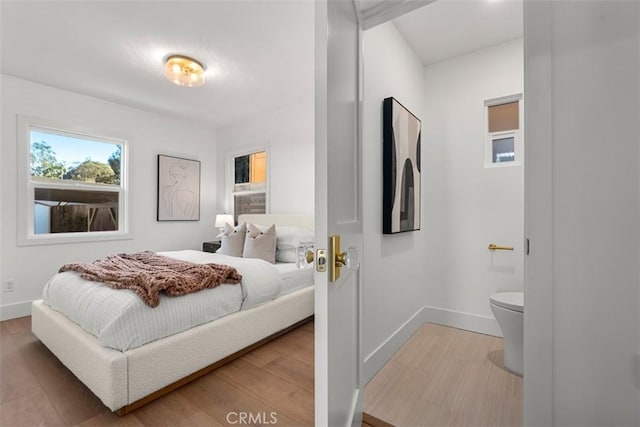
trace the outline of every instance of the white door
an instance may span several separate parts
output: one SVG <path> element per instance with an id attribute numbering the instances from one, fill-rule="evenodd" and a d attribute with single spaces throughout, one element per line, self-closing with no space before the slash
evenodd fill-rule
<path id="1" fill-rule="evenodd" d="M 329 241 L 331 235 L 340 235 L 342 253 L 350 247 L 362 249 L 362 240 L 360 182 L 360 151 L 358 126 L 359 106 L 359 61 L 361 32 L 352 0 L 319 0 L 316 5 L 316 139 L 315 143 L 316 189 L 315 205 L 316 249 L 327 249 L 329 265 L 332 252 Z M 361 423 L 361 368 L 360 275 L 357 269 L 342 268 L 340 278 L 332 282 L 329 277 L 332 267 L 327 264 L 327 273 L 315 273 L 315 353 L 316 426 L 345 426 Z"/>

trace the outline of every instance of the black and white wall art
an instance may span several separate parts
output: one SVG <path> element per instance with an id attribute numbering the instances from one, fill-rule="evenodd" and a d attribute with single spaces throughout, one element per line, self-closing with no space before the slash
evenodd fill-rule
<path id="1" fill-rule="evenodd" d="M 200 161 L 192 160 L 164 155 L 158 155 L 158 184 L 157 221 L 198 221 L 200 216 Z"/>
<path id="2" fill-rule="evenodd" d="M 389 234 L 420 229 L 421 207 L 421 166 L 420 161 L 421 139 L 421 121 L 394 98 L 390 97 L 383 100 L 383 233 Z"/>

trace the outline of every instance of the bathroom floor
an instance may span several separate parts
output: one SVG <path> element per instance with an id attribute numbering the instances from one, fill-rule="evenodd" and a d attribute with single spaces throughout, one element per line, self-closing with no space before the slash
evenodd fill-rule
<path id="1" fill-rule="evenodd" d="M 397 426 L 522 426 L 522 378 L 503 369 L 503 339 L 434 324 L 423 325 L 366 386 L 364 397 L 364 411 Z"/>

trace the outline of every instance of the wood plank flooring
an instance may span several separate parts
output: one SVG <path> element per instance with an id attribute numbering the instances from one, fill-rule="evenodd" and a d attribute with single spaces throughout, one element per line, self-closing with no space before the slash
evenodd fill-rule
<path id="1" fill-rule="evenodd" d="M 522 425 L 522 378 L 503 369 L 503 339 L 433 324 L 424 324 L 365 387 L 363 411 L 397 426 L 506 426 L 513 427 Z"/>
<path id="2" fill-rule="evenodd" d="M 0 426 L 12 427 L 31 426 L 214 426 L 247 425 L 312 426 L 314 422 L 314 323 L 310 322 L 185 386 L 123 417 L 118 417 L 107 408 L 69 371 L 57 359 L 31 332 L 31 317 L 0 322 Z M 252 422 L 241 423 L 240 417 Z"/>
<path id="3" fill-rule="evenodd" d="M 199 379 L 123 417 L 113 414 L 31 334 L 30 316 L 0 323 L 0 426 L 146 426 L 220 426 L 239 425 L 237 417 L 242 413 L 262 414 L 262 425 L 273 424 L 269 418 L 274 411 L 278 426 L 312 426 L 314 421 L 313 321 L 308 323 Z M 431 324 L 424 324 L 365 388 L 364 411 L 395 426 L 520 426 L 522 422 L 522 379 L 502 369 L 502 339 Z"/>
<path id="4" fill-rule="evenodd" d="M 362 427 L 396 427 L 391 424 L 385 421 L 371 415 L 366 412 L 363 412 L 362 417 Z"/>

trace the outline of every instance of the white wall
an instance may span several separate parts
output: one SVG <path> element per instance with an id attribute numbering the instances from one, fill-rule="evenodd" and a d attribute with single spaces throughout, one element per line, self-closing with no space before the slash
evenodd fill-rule
<path id="1" fill-rule="evenodd" d="M 314 103 L 309 101 L 272 112 L 266 115 L 248 119 L 217 129 L 218 156 L 216 177 L 218 181 L 217 191 L 219 195 L 217 212 L 233 212 L 233 201 L 229 198 L 225 199 L 225 187 L 232 185 L 226 175 L 227 163 L 232 155 L 249 150 L 264 149 L 268 150 L 268 166 L 269 204 L 271 213 L 291 213 L 314 214 L 314 173 L 315 169 L 314 150 Z"/>
<path id="2" fill-rule="evenodd" d="M 89 261 L 111 253 L 144 250 L 199 249 L 203 240 L 213 239 L 216 192 L 216 159 L 215 132 L 200 125 L 70 92 L 2 75 L 1 125 L 1 144 L 0 148 L 2 193 L 0 211 L 3 222 L 0 240 L 0 279 L 2 283 L 9 279 L 15 280 L 15 292 L 0 294 L 3 319 L 30 314 L 29 301 L 40 298 L 45 281 L 64 263 L 74 261 Z M 116 241 L 32 246 L 17 246 L 17 120 L 18 114 L 67 123 L 73 123 L 98 131 L 103 135 L 127 140 L 129 144 L 130 231 L 133 235 L 133 239 Z M 156 222 L 157 153 L 201 160 L 201 220 L 192 222 Z"/>
<path id="3" fill-rule="evenodd" d="M 517 40 L 424 67 L 391 23 L 364 32 L 364 42 L 363 181 L 365 252 L 364 260 L 365 378 L 370 378 L 405 341 L 422 322 L 431 321 L 497 335 L 501 332 L 489 308 L 489 296 L 496 291 L 515 291 L 523 289 L 523 166 L 484 169 L 484 100 L 523 93 L 523 57 L 522 40 Z M 420 231 L 390 235 L 381 235 L 382 167 L 382 100 L 390 95 L 395 97 L 422 120 L 422 222 Z M 486 246 L 491 242 L 516 246 L 515 252 L 490 253 Z"/>
<path id="4" fill-rule="evenodd" d="M 363 201 L 364 263 L 362 267 L 364 276 L 364 337 L 365 377 L 370 379 L 421 322 L 410 322 L 411 316 L 418 315 L 426 300 L 426 283 L 428 274 L 425 261 L 432 255 L 428 250 L 427 242 L 432 239 L 434 224 L 429 222 L 428 207 L 432 204 L 428 189 L 431 184 L 429 176 L 422 175 L 422 230 L 391 235 L 382 235 L 382 99 L 393 96 L 419 118 L 424 119 L 424 67 L 392 23 L 387 23 L 364 32 L 364 86 L 362 163 L 363 171 L 362 195 Z M 423 159 L 427 158 L 425 151 L 425 136 L 422 137 Z M 402 328 L 409 321 L 410 326 Z"/>
<path id="5" fill-rule="evenodd" d="M 527 232 L 532 241 L 532 255 L 527 258 L 525 326 L 525 424 L 571 426 L 640 425 L 639 357 L 640 315 L 639 269 L 640 173 L 640 3 L 607 1 L 577 2 L 553 1 L 549 2 L 525 2 L 525 60 L 527 64 L 526 91 L 528 148 L 527 179 Z"/>
<path id="6" fill-rule="evenodd" d="M 426 199 L 423 203 L 424 223 L 434 231 L 426 243 L 430 256 L 425 258 L 427 279 L 423 284 L 428 294 L 426 304 L 430 307 L 427 318 L 480 332 L 501 335 L 489 306 L 489 295 L 499 291 L 523 291 L 523 213 L 524 196 L 522 163 L 513 166 L 484 168 L 485 120 L 485 100 L 523 93 L 523 53 L 522 38 L 505 43 L 430 65 L 425 68 L 423 132 L 424 171 L 423 182 L 426 192 Z M 488 251 L 487 246 L 492 242 L 501 245 L 514 246 L 514 251 Z"/>

